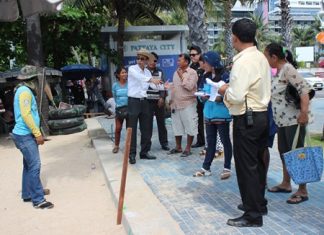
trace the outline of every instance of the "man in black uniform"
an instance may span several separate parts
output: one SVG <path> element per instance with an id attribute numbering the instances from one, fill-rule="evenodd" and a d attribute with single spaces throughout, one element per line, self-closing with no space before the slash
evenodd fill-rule
<path id="1" fill-rule="evenodd" d="M 192 149 L 193 148 L 201 147 L 205 145 L 204 125 L 203 110 L 203 104 L 198 99 L 197 103 L 198 123 L 198 132 L 196 144 L 192 145 Z M 199 60 L 201 56 L 201 48 L 198 46 L 194 46 L 194 45 L 190 47 L 190 57 L 192 62 L 190 66 L 193 69 L 197 71 L 198 77 L 197 88 L 199 89 L 203 73 L 204 73 L 203 69 L 200 68 Z"/>
<path id="2" fill-rule="evenodd" d="M 165 99 L 167 94 L 165 90 L 152 90 L 150 87 L 147 93 L 148 93 L 148 98 L 150 105 L 152 116 L 152 124 L 154 115 L 156 116 L 157 125 L 158 127 L 158 131 L 159 141 L 162 149 L 169 151 L 168 142 L 167 130 L 165 124 Z M 164 83 L 166 82 L 165 77 L 163 71 L 159 68 L 157 66 L 159 56 L 154 52 L 150 52 L 154 57 L 154 59 L 148 63 L 148 68 L 152 75 L 152 77 L 160 79 Z"/>

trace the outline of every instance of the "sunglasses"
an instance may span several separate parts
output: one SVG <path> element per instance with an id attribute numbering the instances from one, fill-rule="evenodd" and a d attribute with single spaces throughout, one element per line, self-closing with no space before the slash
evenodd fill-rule
<path id="1" fill-rule="evenodd" d="M 158 60 L 154 60 L 152 61 L 156 63 L 157 61 Z"/>
<path id="2" fill-rule="evenodd" d="M 190 54 L 189 53 L 190 57 L 193 57 L 199 54 Z"/>
<path id="3" fill-rule="evenodd" d="M 137 61 L 138 60 L 144 61 L 148 59 L 145 57 L 137 57 Z"/>

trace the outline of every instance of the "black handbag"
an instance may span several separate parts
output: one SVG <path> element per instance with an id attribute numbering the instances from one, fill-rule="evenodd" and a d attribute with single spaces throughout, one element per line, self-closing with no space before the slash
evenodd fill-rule
<path id="1" fill-rule="evenodd" d="M 296 88 L 290 83 L 288 83 L 288 84 L 285 91 L 285 97 L 286 101 L 290 104 L 292 104 L 298 109 L 300 109 L 300 96 Z M 311 100 L 315 95 L 315 90 L 311 89 L 309 93 L 309 100 Z"/>
<path id="2" fill-rule="evenodd" d="M 116 117 L 122 119 L 124 119 L 128 117 L 128 106 L 123 106 L 119 107 L 116 107 L 115 112 Z"/>

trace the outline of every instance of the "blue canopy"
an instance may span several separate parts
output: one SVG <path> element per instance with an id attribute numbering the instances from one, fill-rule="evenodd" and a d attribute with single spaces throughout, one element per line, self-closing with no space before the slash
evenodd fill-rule
<path id="1" fill-rule="evenodd" d="M 96 77 L 101 76 L 103 75 L 103 71 L 90 65 L 84 64 L 71 64 L 73 65 L 68 65 L 61 68 L 62 73 L 63 75 L 63 79 L 68 80 L 80 80 L 85 79 L 83 78 L 89 79 L 94 76 Z"/>

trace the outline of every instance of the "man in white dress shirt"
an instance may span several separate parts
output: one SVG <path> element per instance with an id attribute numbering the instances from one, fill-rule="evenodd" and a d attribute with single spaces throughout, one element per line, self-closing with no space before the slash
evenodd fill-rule
<path id="1" fill-rule="evenodd" d="M 141 135 L 141 145 L 140 158 L 142 159 L 153 160 L 157 158 L 149 153 L 151 141 L 152 133 L 152 126 L 151 117 L 152 115 L 149 103 L 147 99 L 147 90 L 150 85 L 157 85 L 161 83 L 161 79 L 152 78 L 151 72 L 146 68 L 148 60 L 154 60 L 153 55 L 145 49 L 140 49 L 142 50 L 137 51 L 137 58 L 136 60 L 137 64 L 130 66 L 128 70 L 128 111 L 129 125 L 132 129 L 131 145 L 129 159 L 130 164 L 135 164 L 136 162 L 137 131 L 137 124 L 139 120 Z"/>

